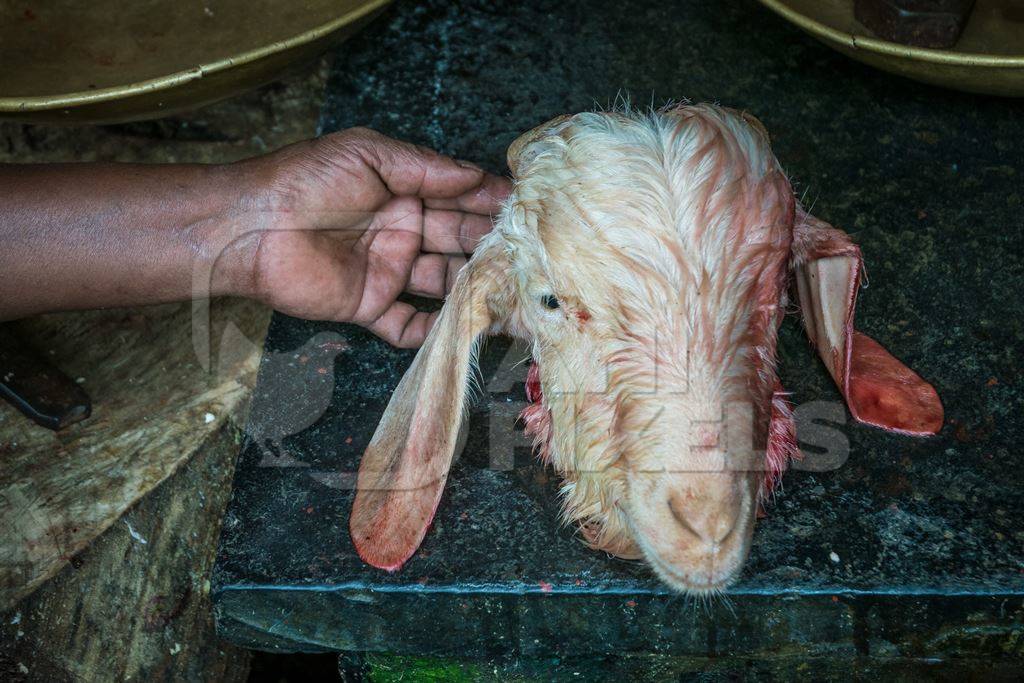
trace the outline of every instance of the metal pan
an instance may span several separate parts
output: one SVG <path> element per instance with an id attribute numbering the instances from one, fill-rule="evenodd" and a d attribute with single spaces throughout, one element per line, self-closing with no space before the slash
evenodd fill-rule
<path id="1" fill-rule="evenodd" d="M 1024 2 L 1020 0 L 978 0 L 963 33 L 954 48 L 943 50 L 912 47 L 876 38 L 854 18 L 853 0 L 760 0 L 760 2 L 817 39 L 857 60 L 886 71 L 924 82 L 970 92 L 1009 96 L 1024 96 Z"/>
<path id="2" fill-rule="evenodd" d="M 391 0 L 173 0 L 95 0 L 86 3 L 81 0 L 0 0 L 0 118 L 32 122 L 112 122 L 152 118 L 215 101 L 274 80 L 291 64 L 314 58 L 328 47 L 354 34 Z"/>

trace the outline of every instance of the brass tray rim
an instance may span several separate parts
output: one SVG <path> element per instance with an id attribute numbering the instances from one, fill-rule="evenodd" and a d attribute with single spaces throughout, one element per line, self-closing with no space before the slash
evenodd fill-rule
<path id="1" fill-rule="evenodd" d="M 0 112 L 10 113 L 51 110 L 112 101 L 143 93 L 149 93 L 174 87 L 211 74 L 256 61 L 265 57 L 294 48 L 321 38 L 390 4 L 394 0 L 366 0 L 361 5 L 338 17 L 292 37 L 265 45 L 211 62 L 169 74 L 132 83 L 99 89 L 66 93 L 25 97 L 0 97 Z"/>
<path id="2" fill-rule="evenodd" d="M 759 0 L 760 3 L 807 32 L 847 46 L 855 49 L 908 59 L 946 65 L 967 65 L 997 68 L 1024 68 L 1024 55 L 996 55 L 988 53 L 971 53 L 948 50 L 908 46 L 863 35 L 858 35 L 845 32 L 818 21 L 789 7 L 783 0 Z"/>

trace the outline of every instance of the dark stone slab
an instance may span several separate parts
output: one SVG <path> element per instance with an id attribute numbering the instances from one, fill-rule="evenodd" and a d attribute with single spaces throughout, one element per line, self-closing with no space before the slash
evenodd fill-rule
<path id="1" fill-rule="evenodd" d="M 809 452 L 756 530 L 750 562 L 727 597 L 705 606 L 668 594 L 645 567 L 590 551 L 558 524 L 554 483 L 511 428 L 523 402 L 522 369 L 507 340 L 492 340 L 483 357 L 484 398 L 473 404 L 467 442 L 426 542 L 404 569 L 393 575 L 364 566 L 355 554 L 347 530 L 352 473 L 412 352 L 392 350 L 356 328 L 276 317 L 271 326 L 250 425 L 239 463 L 214 584 L 221 634 L 249 647 L 442 653 L 656 651 L 708 656 L 732 653 L 862 654 L 922 658 L 971 653 L 1010 658 L 1022 656 L 1024 573 L 1021 356 L 1024 145 L 1017 102 L 947 92 L 882 74 L 833 53 L 752 2 L 533 2 L 522 3 L 400 3 L 336 56 L 323 123 L 326 131 L 361 124 L 502 170 L 506 146 L 521 132 L 554 115 L 613 104 L 623 94 L 642 105 L 687 97 L 748 109 L 764 121 L 798 192 L 818 215 L 851 232 L 864 249 L 871 284 L 859 304 L 859 325 L 935 384 L 946 405 L 948 424 L 937 438 L 915 440 L 850 423 L 842 409 L 836 415 L 850 448 L 844 460 Z M 840 398 L 794 321 L 784 326 L 780 346 L 782 377 L 799 407 Z M 339 334 L 348 346 L 341 351 L 323 334 Z"/>

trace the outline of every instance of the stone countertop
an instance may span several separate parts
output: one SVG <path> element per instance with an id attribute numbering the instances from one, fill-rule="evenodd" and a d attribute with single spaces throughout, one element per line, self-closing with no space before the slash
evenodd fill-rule
<path id="1" fill-rule="evenodd" d="M 486 3 L 400 3 L 336 54 L 322 124 L 326 131 L 361 124 L 503 171 L 505 147 L 520 133 L 558 114 L 614 105 L 626 96 L 638 107 L 687 98 L 749 110 L 763 121 L 800 197 L 820 217 L 850 232 L 863 249 L 871 286 L 860 297 L 857 324 L 935 385 L 946 406 L 947 425 L 937 438 L 913 439 L 855 424 L 839 409 L 834 425 L 849 442 L 848 458 L 837 460 L 807 452 L 757 527 L 749 563 L 727 597 L 700 611 L 668 593 L 644 566 L 588 550 L 557 522 L 556 478 L 533 460 L 513 421 L 524 404 L 522 352 L 504 339 L 491 340 L 482 356 L 484 397 L 472 406 L 466 450 L 456 465 L 432 528 L 420 550 L 400 572 L 390 575 L 360 562 L 347 532 L 352 477 L 385 405 L 413 353 L 393 350 L 355 327 L 273 318 L 248 429 L 223 534 L 214 585 L 221 634 L 260 648 L 441 652 L 650 650 L 683 652 L 778 651 L 793 640 L 823 650 L 926 656 L 947 654 L 989 632 L 988 647 L 1020 637 L 1024 591 L 1024 468 L 1020 467 L 1022 304 L 1018 295 L 1024 239 L 1020 103 L 941 90 L 883 74 L 831 52 L 755 3 L 533 2 L 492 6 Z M 841 399 L 793 318 L 780 332 L 780 373 L 797 406 L 835 405 Z"/>

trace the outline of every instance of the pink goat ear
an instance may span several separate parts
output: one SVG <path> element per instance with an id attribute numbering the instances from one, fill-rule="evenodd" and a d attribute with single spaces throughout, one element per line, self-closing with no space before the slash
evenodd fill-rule
<path id="1" fill-rule="evenodd" d="M 798 206 L 796 213 L 792 251 L 794 272 L 806 331 L 843 395 L 854 418 L 861 422 L 892 431 L 913 435 L 929 435 L 937 433 L 943 425 L 943 407 L 935 389 L 870 337 L 853 329 L 853 321 L 862 268 L 861 251 L 845 233 L 811 216 Z"/>
<path id="2" fill-rule="evenodd" d="M 500 265 L 504 257 L 494 248 L 480 250 L 461 272 L 437 322 L 392 396 L 375 433 L 361 460 L 349 528 L 357 553 L 368 564 L 391 571 L 399 569 L 419 547 L 433 519 L 458 445 L 470 369 L 478 338 L 503 319 L 495 311 L 501 309 L 507 270 Z"/>
<path id="3" fill-rule="evenodd" d="M 507 164 L 513 176 L 519 176 L 524 169 L 528 167 L 534 158 L 544 150 L 546 140 L 556 135 L 568 127 L 572 119 L 572 115 L 560 115 L 522 134 L 511 143 L 507 150 Z"/>

